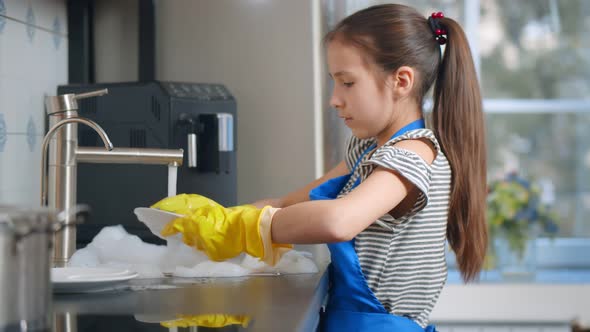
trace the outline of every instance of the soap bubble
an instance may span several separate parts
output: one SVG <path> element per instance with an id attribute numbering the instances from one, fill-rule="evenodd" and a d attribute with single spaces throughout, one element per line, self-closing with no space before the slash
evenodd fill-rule
<path id="1" fill-rule="evenodd" d="M 109 261 L 132 262 L 142 264 L 158 264 L 165 252 L 165 247 L 153 244 L 143 242 L 138 236 L 127 233 L 121 224 L 116 226 L 104 227 L 95 237 L 89 245 L 93 249 L 97 252 L 102 264 Z"/>
<path id="2" fill-rule="evenodd" d="M 311 273 L 317 273 L 318 271 L 317 265 L 315 263 L 311 258 L 312 255 L 310 253 L 291 250 L 292 251 L 287 252 L 275 266 L 274 268 L 284 274 Z"/>
<path id="3" fill-rule="evenodd" d="M 318 269 L 312 258 L 310 253 L 292 250 L 286 253 L 274 267 L 268 265 L 257 258 L 244 254 L 222 262 L 212 262 L 204 253 L 184 244 L 179 236 L 168 237 L 166 245 L 156 245 L 143 242 L 139 237 L 126 232 L 122 225 L 104 227 L 87 246 L 75 252 L 68 264 L 71 267 L 115 267 L 128 269 L 137 272 L 140 278 L 157 278 L 162 277 L 164 273 L 179 277 L 236 277 L 259 273 L 282 274 L 307 273 L 316 273 Z"/>
<path id="4" fill-rule="evenodd" d="M 99 265 L 100 261 L 96 251 L 91 248 L 87 247 L 87 248 L 80 249 L 75 252 L 71 258 L 69 262 L 69 266 L 84 267 L 95 267 Z"/>
<path id="5" fill-rule="evenodd" d="M 173 273 L 174 276 L 183 277 L 236 277 L 248 275 L 252 271 L 237 264 L 229 262 L 217 262 L 207 261 L 198 264 L 191 268 L 181 267 L 183 266 L 177 267 Z"/>

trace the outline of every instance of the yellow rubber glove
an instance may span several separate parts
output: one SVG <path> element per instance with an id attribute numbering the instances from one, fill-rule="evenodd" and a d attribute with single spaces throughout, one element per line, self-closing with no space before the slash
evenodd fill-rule
<path id="1" fill-rule="evenodd" d="M 257 257 L 272 266 L 278 262 L 283 254 L 292 249 L 292 245 L 272 244 L 271 227 L 272 218 L 277 209 L 269 206 L 259 209 L 251 205 L 245 205 L 227 208 L 203 196 L 183 194 L 166 198 L 151 207 L 185 215 L 173 220 L 163 228 L 161 235 L 165 237 L 180 233 L 184 243 L 206 253 L 211 260 L 220 261 L 230 259 L 244 252 L 252 256 Z"/>
<path id="2" fill-rule="evenodd" d="M 168 321 L 164 321 L 160 323 L 163 326 L 168 328 L 177 327 L 184 327 L 182 328 L 197 326 L 216 328 L 217 327 L 222 327 L 230 325 L 236 325 L 238 324 L 245 328 L 247 328 L 251 319 L 249 316 L 241 315 L 212 314 L 211 314 L 205 315 L 177 315 L 178 319 Z"/>
<path id="3" fill-rule="evenodd" d="M 156 208 L 162 210 L 184 215 L 188 215 L 195 211 L 195 210 L 204 206 L 213 206 L 223 208 L 222 206 L 213 200 L 203 196 L 195 194 L 181 194 L 174 196 L 163 199 L 151 206 L 152 208 Z"/>

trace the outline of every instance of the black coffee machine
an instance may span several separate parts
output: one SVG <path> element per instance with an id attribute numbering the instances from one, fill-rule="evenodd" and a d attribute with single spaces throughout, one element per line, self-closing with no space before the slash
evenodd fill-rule
<path id="1" fill-rule="evenodd" d="M 80 100 L 80 116 L 94 120 L 105 130 L 115 147 L 184 149 L 183 165 L 177 169 L 177 193 L 196 193 L 213 199 L 225 206 L 235 205 L 237 201 L 236 146 L 236 100 L 223 85 L 215 84 L 150 81 L 144 82 L 68 85 L 58 87 L 58 94 L 77 93 L 107 88 L 109 93 L 101 97 Z M 86 246 L 104 226 L 122 224 L 129 233 L 137 235 L 146 242 L 163 243 L 154 235 L 134 216 L 133 209 L 137 207 L 147 207 L 167 196 L 168 180 L 168 167 L 156 165 L 92 164 L 78 163 L 77 202 L 90 205 L 92 212 L 88 222 L 77 226 L 77 243 L 79 247 Z M 79 125 L 79 146 L 103 146 L 99 137 L 92 129 Z"/>

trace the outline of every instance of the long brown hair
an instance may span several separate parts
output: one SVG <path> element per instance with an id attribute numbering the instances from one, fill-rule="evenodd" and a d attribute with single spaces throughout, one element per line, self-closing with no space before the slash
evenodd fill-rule
<path id="1" fill-rule="evenodd" d="M 444 55 L 441 59 L 441 49 L 426 18 L 411 7 L 394 4 L 387 4 L 367 8 L 347 17 L 325 36 L 325 42 L 337 40 L 359 48 L 367 57 L 368 61 L 388 74 L 403 66 L 411 66 L 416 72 L 416 86 L 414 93 L 418 105 L 422 105 L 424 97 L 434 83 L 433 99 L 432 128 L 450 164 L 452 171 L 452 180 L 447 229 L 447 238 L 457 258 L 458 266 L 465 281 L 470 281 L 477 277 L 483 265 L 488 243 L 485 215 L 486 205 L 486 154 L 484 118 L 480 91 L 475 68 L 466 36 L 458 23 L 450 18 L 440 18 L 438 22 L 447 31 Z"/>

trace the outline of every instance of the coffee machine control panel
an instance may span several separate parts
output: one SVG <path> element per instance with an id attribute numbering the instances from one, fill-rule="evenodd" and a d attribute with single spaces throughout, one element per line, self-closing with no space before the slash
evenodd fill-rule
<path id="1" fill-rule="evenodd" d="M 198 83 L 167 82 L 163 82 L 162 85 L 168 92 L 171 96 L 181 98 L 192 98 L 204 101 L 211 100 L 229 100 L 234 98 L 229 91 L 222 85 L 218 84 Z"/>

